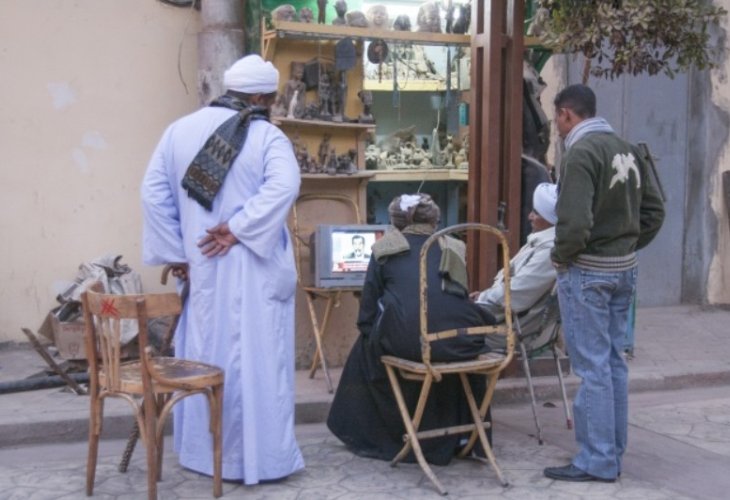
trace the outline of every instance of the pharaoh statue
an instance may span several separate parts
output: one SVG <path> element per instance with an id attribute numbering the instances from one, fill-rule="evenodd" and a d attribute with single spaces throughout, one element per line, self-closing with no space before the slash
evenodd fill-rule
<path id="1" fill-rule="evenodd" d="M 311 8 L 307 7 L 302 7 L 299 12 L 299 21 L 303 23 L 312 23 L 313 19 L 313 12 Z"/>

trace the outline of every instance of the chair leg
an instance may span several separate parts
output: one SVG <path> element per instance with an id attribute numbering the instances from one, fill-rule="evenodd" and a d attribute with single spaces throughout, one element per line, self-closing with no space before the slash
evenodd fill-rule
<path id="1" fill-rule="evenodd" d="M 156 440 L 157 446 L 156 450 L 157 464 L 157 482 L 161 481 L 162 477 L 162 467 L 164 452 L 164 421 L 160 421 L 160 410 L 164 407 L 165 401 L 170 397 L 161 394 L 157 396 L 157 402 L 156 406 L 157 410 L 155 417 L 156 421 Z"/>
<path id="2" fill-rule="evenodd" d="M 212 387 L 212 395 L 210 416 L 211 420 L 211 430 L 213 438 L 213 454 L 214 466 L 213 485 L 214 497 L 219 498 L 222 494 L 222 433 L 223 399 L 223 385 Z"/>
<path id="3" fill-rule="evenodd" d="M 309 374 L 309 379 L 314 378 L 316 372 L 319 364 L 321 363 L 329 393 L 334 393 L 334 388 L 330 376 L 325 355 L 324 354 L 322 337 L 332 306 L 336 299 L 332 297 L 328 297 L 323 320 L 321 327 L 317 319 L 317 313 L 313 301 L 314 300 L 310 293 L 306 293 L 306 298 L 312 326 L 313 334 L 315 338 L 316 348 Z"/>
<path id="4" fill-rule="evenodd" d="M 425 459 L 417 437 L 417 423 L 414 428 L 414 422 L 420 421 L 425 403 L 422 406 L 421 401 L 426 399 L 433 378 L 429 374 L 424 381 L 422 390 L 417 407 L 421 407 L 421 412 L 414 415 L 414 421 L 411 420 L 405 400 L 401 391 L 398 379 L 393 368 L 386 364 L 386 369 L 407 434 L 406 439 L 406 444 L 396 457 L 391 462 L 391 466 L 395 466 L 399 461 L 403 459 L 411 447 L 422 470 L 435 486 L 441 495 L 446 495 L 447 491 L 435 475 Z"/>
<path id="5" fill-rule="evenodd" d="M 538 442 L 541 446 L 543 443 L 541 429 L 536 406 L 536 401 L 532 379 L 529 360 L 524 343 L 520 340 L 519 343 L 520 351 L 523 363 L 523 369 L 527 383 L 529 393 L 531 400 L 531 406 L 536 429 L 536 434 Z"/>
<path id="6" fill-rule="evenodd" d="M 91 395 L 90 402 L 89 437 L 87 461 L 86 492 L 86 496 L 92 496 L 93 492 L 98 454 L 98 448 L 102 425 L 103 416 L 104 400 L 97 395 Z"/>
<path id="7" fill-rule="evenodd" d="M 554 343 L 552 347 L 553 354 L 556 366 L 556 369 L 559 381 L 566 419 L 566 427 L 572 430 L 573 426 L 572 418 L 566 391 L 562 369 L 560 362 L 558 349 Z"/>
<path id="8" fill-rule="evenodd" d="M 145 441 L 147 465 L 148 495 L 149 500 L 157 500 L 157 485 L 158 473 L 157 468 L 158 464 L 157 457 L 157 431 L 156 426 L 157 414 L 155 401 L 155 397 L 151 397 L 143 399 L 143 405 L 145 432 Z"/>
<path id="9" fill-rule="evenodd" d="M 480 411 L 476 404 L 474 396 L 466 373 L 459 374 L 471 413 L 477 434 L 489 461 L 503 487 L 509 486 L 509 482 L 505 478 L 497 463 L 493 452 L 486 435 L 483 424 L 483 420 L 485 412 Z M 487 392 L 481 406 L 484 408 L 488 407 L 498 378 L 497 374 L 489 376 Z"/>

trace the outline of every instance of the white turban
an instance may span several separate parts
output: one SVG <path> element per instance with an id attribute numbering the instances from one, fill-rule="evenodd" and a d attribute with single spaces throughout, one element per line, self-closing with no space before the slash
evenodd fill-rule
<path id="1" fill-rule="evenodd" d="M 259 55 L 248 55 L 235 62 L 229 69 L 224 72 L 223 79 L 224 88 L 248 94 L 266 94 L 278 91 L 279 73 L 272 63 L 264 60 Z"/>
<path id="2" fill-rule="evenodd" d="M 539 215 L 548 222 L 554 225 L 557 223 L 556 204 L 558 195 L 557 192 L 557 186 L 554 184 L 545 182 L 538 185 L 535 189 L 533 195 L 533 207 L 537 214 Z"/>

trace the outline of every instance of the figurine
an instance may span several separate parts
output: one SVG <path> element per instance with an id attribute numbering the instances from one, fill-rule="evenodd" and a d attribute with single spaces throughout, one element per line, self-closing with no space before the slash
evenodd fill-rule
<path id="1" fill-rule="evenodd" d="M 312 23 L 313 19 L 313 12 L 311 8 L 307 7 L 302 7 L 299 12 L 299 21 L 303 23 Z"/>
<path id="2" fill-rule="evenodd" d="M 305 96 L 306 88 L 303 81 L 304 67 L 304 63 L 295 61 L 292 61 L 290 65 L 290 78 L 286 83 L 280 97 L 279 107 L 275 110 L 278 114 L 281 107 L 288 118 L 303 118 L 305 107 Z M 277 115 L 272 109 L 272 114 Z"/>
<path id="3" fill-rule="evenodd" d="M 375 123 L 374 118 L 371 113 L 371 109 L 373 102 L 373 96 L 371 91 L 367 90 L 361 90 L 358 92 L 358 96 L 363 106 L 363 111 L 358 118 L 358 123 Z"/>
<path id="4" fill-rule="evenodd" d="M 330 175 L 336 175 L 337 171 L 338 161 L 337 162 L 336 151 L 332 147 L 327 158 L 326 173 Z"/>
<path id="5" fill-rule="evenodd" d="M 345 14 L 347 10 L 347 5 L 345 0 L 337 0 L 334 6 L 337 16 L 332 22 L 333 25 L 346 25 Z"/>
<path id="6" fill-rule="evenodd" d="M 399 31 L 411 31 L 411 23 L 410 19 L 408 15 L 404 14 L 397 16 L 393 24 L 393 29 Z"/>
<path id="7" fill-rule="evenodd" d="M 326 15 L 327 0 L 317 0 L 318 12 L 318 18 L 317 22 L 320 24 L 324 24 L 326 23 L 325 19 Z"/>
<path id="8" fill-rule="evenodd" d="M 318 151 L 318 159 L 320 168 L 324 168 L 327 164 L 331 135 L 329 134 L 324 134 L 322 141 L 320 143 Z"/>
<path id="9" fill-rule="evenodd" d="M 346 24 L 352 27 L 369 28 L 369 23 L 364 13 L 360 11 L 355 10 L 346 13 Z"/>
<path id="10" fill-rule="evenodd" d="M 465 4 L 459 4 L 457 7 L 459 14 L 458 18 L 455 21 L 453 27 L 453 33 L 458 34 L 466 34 L 469 30 L 470 25 L 471 9 L 471 3 L 469 2 Z M 534 24 L 534 23 L 530 25 L 531 28 Z"/>
<path id="11" fill-rule="evenodd" d="M 389 19 L 386 6 L 381 4 L 370 6 L 370 8 L 367 11 L 366 16 L 369 24 L 371 28 L 384 30 L 389 29 L 390 25 Z"/>
<path id="12" fill-rule="evenodd" d="M 289 4 L 284 4 L 275 8 L 271 13 L 272 21 L 275 27 L 279 22 L 285 21 L 289 22 L 296 21 L 296 10 L 293 5 Z"/>
<path id="13" fill-rule="evenodd" d="M 424 32 L 441 33 L 440 9 L 436 1 L 433 1 L 422 4 L 419 8 L 416 23 L 418 32 Z"/>
<path id="14" fill-rule="evenodd" d="M 318 87 L 319 105 L 319 119 L 330 120 L 333 112 L 333 93 L 331 83 L 331 78 L 329 73 L 325 71 L 321 74 Z"/>

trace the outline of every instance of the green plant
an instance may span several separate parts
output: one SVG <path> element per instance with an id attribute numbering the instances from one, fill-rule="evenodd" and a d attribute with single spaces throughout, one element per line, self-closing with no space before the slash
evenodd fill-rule
<path id="1" fill-rule="evenodd" d="M 720 19 L 727 11 L 704 0 L 538 0 L 540 25 L 536 30 L 542 43 L 556 52 L 569 53 L 581 53 L 587 58 L 583 77 L 584 83 L 590 75 L 612 79 L 625 73 L 633 75 L 644 73 L 651 75 L 663 73 L 673 78 L 675 73 L 686 70 L 693 65 L 700 70 L 715 67 L 716 49 L 709 46 L 709 27 L 718 24 Z"/>

